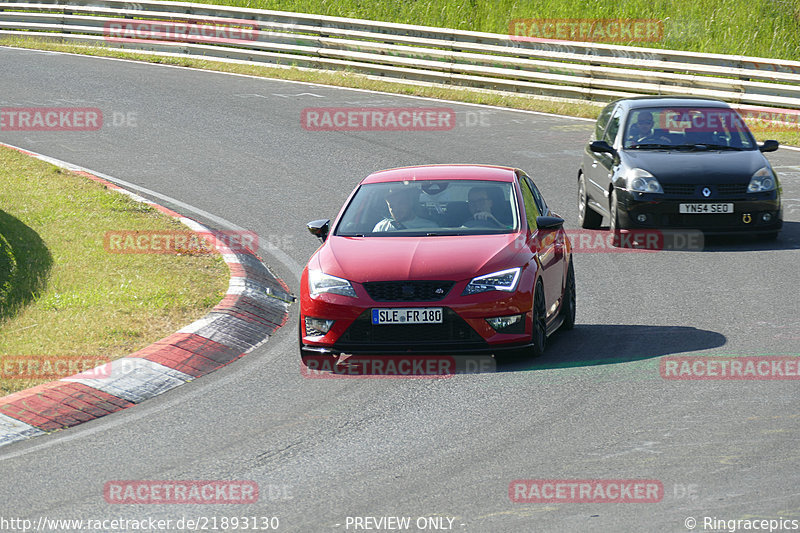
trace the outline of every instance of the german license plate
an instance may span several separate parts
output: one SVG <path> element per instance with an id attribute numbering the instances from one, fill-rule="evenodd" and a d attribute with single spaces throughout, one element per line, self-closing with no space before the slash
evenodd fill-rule
<path id="1" fill-rule="evenodd" d="M 443 322 L 443 318 L 442 308 L 397 308 L 379 309 L 372 309 L 372 324 L 376 325 L 393 324 L 435 324 Z"/>
<path id="2" fill-rule="evenodd" d="M 679 213 L 684 214 L 719 214 L 734 213 L 734 203 L 681 203 L 679 206 Z"/>

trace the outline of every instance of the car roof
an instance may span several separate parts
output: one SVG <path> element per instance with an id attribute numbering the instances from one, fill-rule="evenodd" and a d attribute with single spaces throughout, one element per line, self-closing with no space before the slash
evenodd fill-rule
<path id="1" fill-rule="evenodd" d="M 375 183 L 399 181 L 458 179 L 465 180 L 483 180 L 513 182 L 515 178 L 516 169 L 509 167 L 482 165 L 450 164 L 448 165 L 427 165 L 413 166 L 390 169 L 374 172 L 365 178 L 361 183 Z"/>
<path id="2" fill-rule="evenodd" d="M 641 96 L 622 99 L 613 102 L 621 104 L 628 109 L 636 109 L 648 107 L 695 107 L 699 106 L 706 107 L 730 108 L 729 104 L 720 100 L 710 98 L 694 97 L 672 96 Z"/>

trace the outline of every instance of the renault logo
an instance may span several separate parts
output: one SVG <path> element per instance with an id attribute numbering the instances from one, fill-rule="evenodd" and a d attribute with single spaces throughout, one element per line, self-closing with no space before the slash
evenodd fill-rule
<path id="1" fill-rule="evenodd" d="M 710 196 L 712 191 L 708 187 L 704 187 L 706 188 L 703 188 L 702 193 L 704 197 L 708 197 Z"/>

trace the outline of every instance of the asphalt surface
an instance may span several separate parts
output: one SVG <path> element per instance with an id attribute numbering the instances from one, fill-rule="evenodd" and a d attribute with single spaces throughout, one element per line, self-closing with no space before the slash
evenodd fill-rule
<path id="1" fill-rule="evenodd" d="M 717 240 L 701 252 L 585 253 L 575 255 L 578 302 L 577 328 L 551 336 L 546 356 L 484 373 L 440 379 L 306 379 L 301 375 L 296 344 L 297 305 L 288 324 L 258 350 L 219 371 L 135 407 L 81 426 L 0 448 L 0 519 L 170 519 L 174 530 L 179 518 L 279 517 L 279 531 L 356 531 L 354 517 L 410 517 L 413 532 L 420 517 L 439 517 L 454 531 L 687 531 L 686 517 L 695 517 L 702 532 L 705 519 L 800 518 L 800 398 L 797 381 L 676 381 L 660 377 L 659 358 L 684 355 L 798 355 L 800 351 L 798 304 L 800 229 L 800 152 L 782 149 L 768 156 L 781 176 L 788 207 L 780 240 L 769 244 L 743 239 Z M 372 171 L 402 165 L 436 163 L 481 163 L 519 166 L 531 174 L 550 205 L 576 229 L 576 173 L 592 122 L 567 118 L 103 59 L 0 48 L 0 107 L 98 107 L 107 124 L 97 132 L 0 132 L 1 141 L 92 169 L 158 193 L 157 201 L 193 217 L 198 209 L 259 234 L 264 258 L 297 295 L 299 270 L 318 245 L 303 225 L 314 218 L 333 218 L 356 182 Z M 443 132 L 312 132 L 300 127 L 304 107 L 437 106 L 454 108 L 458 126 Z M 262 488 L 259 503 L 246 505 L 127 505 L 106 503 L 103 485 L 112 480 L 254 480 Z M 517 479 L 640 479 L 661 481 L 664 495 L 658 503 L 513 503 L 508 484 Z"/>

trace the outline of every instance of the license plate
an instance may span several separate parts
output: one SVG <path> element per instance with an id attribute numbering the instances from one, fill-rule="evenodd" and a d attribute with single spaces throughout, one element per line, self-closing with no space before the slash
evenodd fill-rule
<path id="1" fill-rule="evenodd" d="M 734 203 L 682 203 L 678 205 L 680 214 L 717 214 L 734 213 Z"/>
<path id="2" fill-rule="evenodd" d="M 376 325 L 393 324 L 435 324 L 443 322 L 442 315 L 442 308 L 389 308 L 387 309 L 372 309 L 372 324 Z"/>

